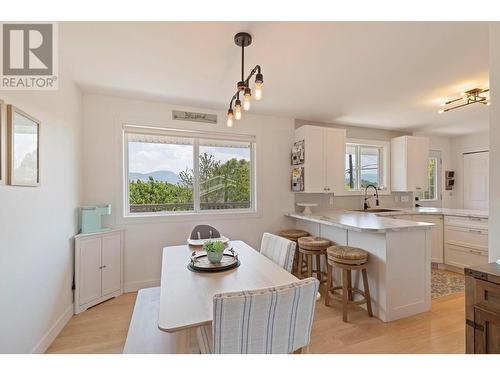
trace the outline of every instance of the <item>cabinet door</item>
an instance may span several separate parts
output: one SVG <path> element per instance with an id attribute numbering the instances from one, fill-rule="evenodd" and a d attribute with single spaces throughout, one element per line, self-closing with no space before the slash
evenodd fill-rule
<path id="1" fill-rule="evenodd" d="M 444 238 L 443 221 L 443 217 L 438 215 L 434 216 L 428 215 L 414 215 L 414 219 L 415 221 L 432 223 L 436 225 L 431 229 L 431 237 L 432 235 L 431 244 L 431 261 L 435 263 L 444 263 L 444 243 L 443 236 Z"/>
<path id="2" fill-rule="evenodd" d="M 80 306 L 98 298 L 101 297 L 101 238 L 90 238 L 81 241 L 80 246 L 79 280 Z"/>
<path id="3" fill-rule="evenodd" d="M 500 313 L 495 309 L 495 305 L 480 304 L 480 307 L 475 307 L 474 310 L 475 326 L 474 350 L 476 354 L 500 354 Z"/>
<path id="4" fill-rule="evenodd" d="M 341 193 L 344 191 L 345 171 L 345 130 L 337 129 L 329 129 L 325 129 L 324 144 L 325 169 L 326 181 L 326 188 L 328 193 Z"/>
<path id="5" fill-rule="evenodd" d="M 305 185 L 304 192 L 309 193 L 322 193 L 326 192 L 326 186 L 324 154 L 324 128 L 315 126 L 307 126 L 304 132 L 305 138 L 305 146 L 304 183 Z"/>
<path id="6" fill-rule="evenodd" d="M 408 191 L 424 191 L 428 189 L 428 169 L 429 147 L 429 138 L 421 137 L 408 136 L 407 139 L 407 175 L 407 187 Z"/>
<path id="7" fill-rule="evenodd" d="M 106 235 L 102 239 L 102 294 L 103 296 L 121 289 L 121 234 Z"/>

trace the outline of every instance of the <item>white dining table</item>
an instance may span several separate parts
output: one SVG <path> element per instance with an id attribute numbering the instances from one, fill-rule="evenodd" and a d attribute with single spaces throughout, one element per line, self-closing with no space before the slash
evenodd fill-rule
<path id="1" fill-rule="evenodd" d="M 160 303 L 159 321 L 158 325 L 160 330 L 176 334 L 176 353 L 188 353 L 190 332 L 194 328 L 211 323 L 213 318 L 213 296 L 218 293 L 248 290 L 272 287 L 295 282 L 297 278 L 242 241 L 230 241 L 227 247 L 231 247 L 237 252 L 241 265 L 236 268 L 221 272 L 193 272 L 188 269 L 191 253 L 202 248 L 185 245 L 165 247 L 163 250 L 162 261 Z"/>

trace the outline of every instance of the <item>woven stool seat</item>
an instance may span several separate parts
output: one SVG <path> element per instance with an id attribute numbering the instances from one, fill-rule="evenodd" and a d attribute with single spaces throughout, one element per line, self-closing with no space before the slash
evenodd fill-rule
<path id="1" fill-rule="evenodd" d="M 346 264 L 359 265 L 367 262 L 368 258 L 368 252 L 362 249 L 354 247 L 346 246 L 332 246 L 327 249 L 327 253 L 328 261 L 331 261 L 339 263 Z"/>
<path id="2" fill-rule="evenodd" d="M 322 250 L 324 251 L 327 247 L 331 245 L 331 241 L 327 239 L 321 237 L 313 236 L 308 236 L 306 237 L 302 237 L 298 239 L 299 250 L 300 249 L 309 250 L 313 251 L 317 250 L 321 251 Z"/>
<path id="3" fill-rule="evenodd" d="M 292 241 L 296 241 L 300 238 L 302 237 L 306 237 L 310 235 L 309 233 L 303 230 L 297 229 L 284 229 L 286 230 L 281 230 L 279 233 L 280 236 L 288 239 Z"/>

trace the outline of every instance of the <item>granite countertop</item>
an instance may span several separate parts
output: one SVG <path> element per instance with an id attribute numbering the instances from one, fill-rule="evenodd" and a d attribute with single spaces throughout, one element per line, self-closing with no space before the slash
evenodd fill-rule
<path id="1" fill-rule="evenodd" d="M 404 220 L 388 218 L 378 216 L 373 213 L 358 212 L 341 210 L 330 211 L 308 215 L 301 213 L 290 212 L 285 214 L 286 216 L 322 224 L 360 232 L 368 232 L 383 233 L 391 231 L 410 230 L 421 230 L 431 228 L 434 224 Z"/>
<path id="2" fill-rule="evenodd" d="M 398 211 L 377 213 L 378 216 L 392 216 L 414 214 L 435 215 L 454 216 L 467 217 L 484 218 L 488 218 L 488 211 L 475 210 L 457 209 L 442 208 L 424 207 L 419 207 L 413 208 L 394 209 Z"/>

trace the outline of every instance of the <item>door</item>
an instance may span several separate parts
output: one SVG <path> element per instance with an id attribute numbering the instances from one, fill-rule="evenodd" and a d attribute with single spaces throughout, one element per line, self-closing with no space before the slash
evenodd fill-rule
<path id="1" fill-rule="evenodd" d="M 102 236 L 102 294 L 103 296 L 121 289 L 121 271 L 120 267 L 121 261 L 121 234 L 113 234 L 111 235 Z"/>
<path id="2" fill-rule="evenodd" d="M 325 164 L 324 163 L 324 128 L 315 126 L 307 126 L 305 130 L 305 160 L 304 171 L 305 175 L 304 180 L 305 187 L 304 192 L 309 193 L 322 193 L 326 192 Z"/>
<path id="3" fill-rule="evenodd" d="M 81 241 L 80 248 L 79 281 L 80 305 L 83 305 L 96 299 L 101 297 L 101 238 L 90 238 Z"/>
<path id="4" fill-rule="evenodd" d="M 326 134 L 324 137 L 324 154 L 325 162 L 326 184 L 327 192 L 340 194 L 345 190 L 344 184 L 345 172 L 344 164 L 345 166 L 345 130 L 335 129 L 325 129 Z"/>
<path id="5" fill-rule="evenodd" d="M 463 195 L 463 206 L 465 209 L 488 210 L 489 200 L 489 151 L 481 152 L 463 154 L 463 184 L 464 188 Z"/>
<path id="6" fill-rule="evenodd" d="M 442 207 L 442 166 L 441 151 L 432 150 L 429 152 L 428 165 L 428 187 L 427 191 L 417 192 L 416 195 L 419 199 L 417 203 L 424 207 Z"/>
<path id="7" fill-rule="evenodd" d="M 475 354 L 500 354 L 500 315 L 497 309 L 497 305 L 490 305 L 483 302 L 474 306 L 474 317 L 475 321 L 474 340 Z"/>

